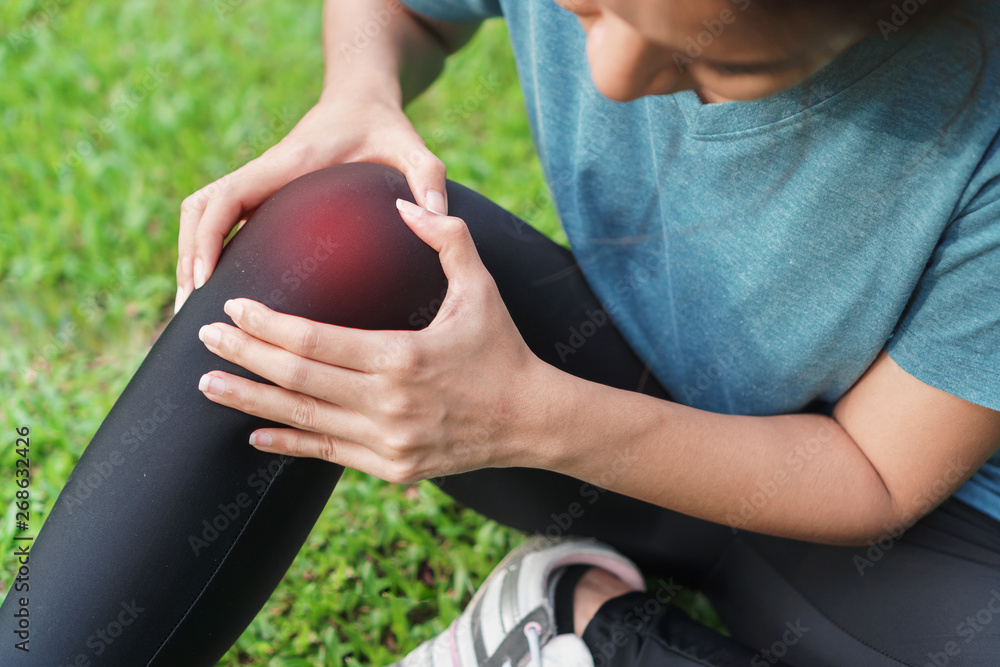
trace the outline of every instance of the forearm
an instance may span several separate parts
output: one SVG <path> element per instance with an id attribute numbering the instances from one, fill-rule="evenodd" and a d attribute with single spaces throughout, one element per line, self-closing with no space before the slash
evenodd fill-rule
<path id="1" fill-rule="evenodd" d="M 323 14 L 323 32 L 325 69 L 323 97 L 328 98 L 349 90 L 352 94 L 365 93 L 401 106 L 415 97 L 434 81 L 442 69 L 444 58 L 467 41 L 475 31 L 477 24 L 451 25 L 425 19 L 418 20 L 413 14 L 396 0 L 326 0 Z"/>
<path id="2" fill-rule="evenodd" d="M 534 462 L 604 488 L 694 516 L 742 529 L 812 541 L 843 544 L 862 543 L 900 521 L 899 512 L 878 472 L 845 430 L 833 419 L 822 415 L 802 414 L 761 417 L 717 414 L 581 380 L 558 371 L 548 371 L 549 396 L 558 397 L 545 406 L 544 446 L 532 451 L 544 453 Z"/>

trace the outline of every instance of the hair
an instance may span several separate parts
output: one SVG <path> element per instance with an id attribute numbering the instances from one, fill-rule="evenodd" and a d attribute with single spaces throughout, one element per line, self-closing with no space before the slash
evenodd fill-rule
<path id="1" fill-rule="evenodd" d="M 934 21 L 948 8 L 950 3 L 946 0 L 755 0 L 759 9 L 773 19 L 774 29 L 778 32 L 794 32 L 798 21 L 815 22 L 817 14 L 824 21 L 828 20 L 830 24 L 859 29 L 865 34 L 879 29 L 887 39 L 890 33 L 903 30 L 911 32 Z"/>
<path id="2" fill-rule="evenodd" d="M 789 11 L 819 9 L 841 18 L 851 23 L 871 25 L 882 19 L 889 19 L 897 7 L 908 17 L 907 24 L 913 26 L 925 23 L 948 7 L 946 0 L 873 0 L 757 0 L 759 5 L 773 14 L 787 15 Z M 910 5 L 915 6 L 912 12 L 908 10 Z"/>

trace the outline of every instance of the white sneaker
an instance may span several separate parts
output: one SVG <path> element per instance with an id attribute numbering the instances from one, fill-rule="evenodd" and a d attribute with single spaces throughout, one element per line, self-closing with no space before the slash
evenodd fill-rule
<path id="1" fill-rule="evenodd" d="M 592 655 L 582 639 L 571 633 L 555 636 L 554 592 L 558 577 L 553 576 L 559 569 L 574 565 L 593 565 L 609 571 L 635 590 L 646 590 L 640 570 L 627 558 L 609 546 L 593 539 L 571 537 L 552 540 L 540 535 L 527 540 L 505 557 L 484 582 L 461 615 L 440 635 L 423 643 L 393 667 L 594 667 Z"/>
<path id="2" fill-rule="evenodd" d="M 590 650 L 582 639 L 574 634 L 564 634 L 553 637 L 541 648 L 541 664 L 545 667 L 594 667 L 594 660 Z"/>

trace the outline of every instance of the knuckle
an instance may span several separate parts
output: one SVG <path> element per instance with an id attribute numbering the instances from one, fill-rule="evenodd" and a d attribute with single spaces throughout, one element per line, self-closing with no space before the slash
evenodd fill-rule
<path id="1" fill-rule="evenodd" d="M 249 307 L 245 307 L 241 319 L 240 328 L 252 335 L 256 335 L 262 333 L 271 326 L 273 314 L 262 311 L 253 305 Z"/>
<path id="2" fill-rule="evenodd" d="M 219 345 L 219 349 L 224 351 L 231 360 L 239 362 L 243 361 L 247 359 L 247 348 L 248 342 L 246 336 L 242 332 L 236 331 L 222 336 Z"/>
<path id="3" fill-rule="evenodd" d="M 337 444 L 335 439 L 331 436 L 323 436 L 321 443 L 320 454 L 323 459 L 330 462 L 338 462 L 337 453 Z"/>
<path id="4" fill-rule="evenodd" d="M 437 178 L 444 179 L 447 171 L 445 163 L 436 155 L 428 150 L 427 154 L 427 158 L 423 166 L 427 173 Z"/>
<path id="5" fill-rule="evenodd" d="M 259 395 L 259 391 L 255 383 L 250 383 L 238 381 L 234 383 L 231 379 L 227 379 L 227 386 L 225 394 L 229 403 L 234 406 L 242 410 L 251 411 L 256 410 L 260 402 Z"/>
<path id="6" fill-rule="evenodd" d="M 391 420 L 405 420 L 414 413 L 415 405 L 413 400 L 403 392 L 386 392 L 381 399 L 381 410 L 384 416 Z"/>
<path id="7" fill-rule="evenodd" d="M 445 235 L 458 238 L 464 237 L 469 235 L 468 227 L 464 221 L 460 218 L 452 216 L 448 216 L 439 221 Z"/>
<path id="8" fill-rule="evenodd" d="M 396 462 L 403 462 L 409 460 L 412 455 L 419 441 L 419 439 L 411 429 L 405 428 L 396 428 L 384 436 L 384 444 L 386 449 L 394 454 Z"/>
<path id="9" fill-rule="evenodd" d="M 400 458 L 392 461 L 388 467 L 388 476 L 387 480 L 393 483 L 404 484 L 412 483 L 420 480 L 417 466 L 412 460 L 404 458 Z"/>
<path id="10" fill-rule="evenodd" d="M 398 376 L 409 376 L 415 373 L 419 368 L 421 364 L 421 355 L 417 346 L 407 337 L 397 339 L 391 346 L 391 349 L 387 351 L 389 362 L 389 371 Z"/>
<path id="11" fill-rule="evenodd" d="M 280 444 L 282 454 L 289 456 L 296 457 L 302 456 L 306 448 L 304 446 L 301 436 L 295 433 L 287 435 L 282 435 L 274 444 Z"/>
<path id="12" fill-rule="evenodd" d="M 297 359 L 292 361 L 288 369 L 287 381 L 289 389 L 298 390 L 307 386 L 310 378 L 309 364 L 303 359 Z"/>
<path id="13" fill-rule="evenodd" d="M 204 196 L 200 190 L 186 197 L 182 202 L 180 208 L 182 215 L 187 216 L 197 214 L 202 207 L 204 200 Z"/>
<path id="14" fill-rule="evenodd" d="M 316 326 L 304 322 L 297 325 L 298 327 L 294 334 L 294 339 L 295 351 L 302 356 L 313 357 L 318 350 L 320 343 L 320 337 Z"/>
<path id="15" fill-rule="evenodd" d="M 311 397 L 303 395 L 297 398 L 292 410 L 292 415 L 293 421 L 305 430 L 315 430 L 318 422 L 318 407 L 316 401 Z"/>

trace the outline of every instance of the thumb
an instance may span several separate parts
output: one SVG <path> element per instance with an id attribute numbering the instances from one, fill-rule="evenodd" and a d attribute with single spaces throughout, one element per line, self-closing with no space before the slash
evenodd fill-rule
<path id="1" fill-rule="evenodd" d="M 404 199 L 397 199 L 396 204 L 403 220 L 418 237 L 438 252 L 443 271 L 450 285 L 454 282 L 475 277 L 481 271 L 486 271 L 467 226 L 460 218 L 435 214 Z"/>
<path id="2" fill-rule="evenodd" d="M 447 214 L 446 168 L 443 162 L 422 144 L 419 149 L 412 151 L 403 172 L 417 203 L 432 213 L 443 215 Z"/>

